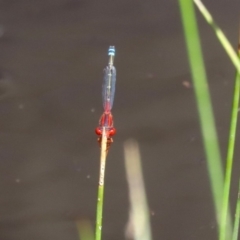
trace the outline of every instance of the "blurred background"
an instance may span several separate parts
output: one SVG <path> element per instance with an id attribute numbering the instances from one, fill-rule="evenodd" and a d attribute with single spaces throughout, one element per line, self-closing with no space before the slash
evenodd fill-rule
<path id="1" fill-rule="evenodd" d="M 94 130 L 102 112 L 101 87 L 104 68 L 108 62 L 107 51 L 109 45 L 116 45 L 117 86 L 113 112 L 117 133 L 109 153 L 107 163 L 103 231 L 103 240 L 125 240 L 125 230 L 129 213 L 128 191 L 123 158 L 123 142 L 132 137 L 139 142 L 150 211 L 153 236 L 154 240 L 189 240 L 216 239 L 216 224 L 213 206 L 192 83 L 190 75 L 178 6 L 178 1 L 136 1 L 119 1 L 103 0 L 99 1 L 75 0 L 0 0 L 0 240 L 79 240 L 76 224 L 78 220 L 89 220 L 94 226 L 95 218 L 99 165 L 99 148 Z M 210 28 L 197 11 L 204 54 L 223 157 L 225 158 L 233 86 L 235 71 L 230 61 Z M 239 1 L 205 0 L 204 2 L 233 45 L 237 46 L 239 23 Z M 236 199 L 239 163 L 236 163 L 232 199 Z M 240 153 L 236 148 L 236 160 Z"/>

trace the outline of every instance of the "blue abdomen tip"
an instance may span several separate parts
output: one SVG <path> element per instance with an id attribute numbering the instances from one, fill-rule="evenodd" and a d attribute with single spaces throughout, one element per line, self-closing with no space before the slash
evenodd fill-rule
<path id="1" fill-rule="evenodd" d="M 111 56 L 115 56 L 115 47 L 114 46 L 110 46 L 108 51 L 108 55 Z"/>

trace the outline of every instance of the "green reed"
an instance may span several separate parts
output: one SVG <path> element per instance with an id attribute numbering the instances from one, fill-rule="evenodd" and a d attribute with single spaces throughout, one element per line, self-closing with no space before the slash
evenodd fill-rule
<path id="1" fill-rule="evenodd" d="M 210 160 L 206 145 L 207 143 L 204 135 L 204 131 L 202 129 L 206 154 L 209 162 L 208 167 L 210 179 L 211 179 L 213 196 L 214 197 L 216 217 L 217 217 L 219 230 L 219 240 L 227 240 L 231 239 L 231 221 L 230 214 L 228 214 L 229 206 L 229 200 L 231 181 L 234 151 L 236 136 L 238 114 L 240 90 L 240 63 L 239 58 L 231 45 L 221 30 L 217 25 L 209 12 L 200 0 L 179 0 L 186 41 L 190 64 L 192 72 L 197 102 L 201 102 L 199 98 L 203 96 L 197 94 L 198 90 L 198 86 L 195 82 L 197 71 L 194 65 L 198 63 L 196 59 L 200 58 L 203 64 L 203 59 L 200 47 L 198 32 L 193 4 L 194 2 L 208 23 L 213 29 L 219 41 L 220 42 L 230 58 L 237 71 L 233 95 L 233 100 L 228 143 L 224 182 L 223 184 L 222 170 L 219 171 L 219 178 L 222 182 L 218 184 L 223 188 L 223 191 L 217 187 L 217 183 L 213 184 L 216 180 L 215 176 L 212 176 L 213 172 L 211 169 L 213 159 Z M 234 232 L 232 240 L 237 239 L 235 234 L 238 230 L 239 224 L 236 222 L 238 217 L 235 217 Z M 201 126 L 203 124 L 200 109 L 199 111 Z M 205 76 L 202 76 L 202 82 L 206 81 Z M 209 100 L 209 107 L 213 113 L 211 106 L 211 102 Z M 221 195 L 219 199 L 215 199 L 217 195 Z M 238 204 L 237 206 L 236 215 L 238 212 Z M 194 51 L 194 47 L 199 49 Z"/>
<path id="2" fill-rule="evenodd" d="M 179 0 L 179 4 L 185 37 L 186 44 L 190 67 L 193 81 L 196 100 L 198 110 L 201 129 L 204 147 L 207 159 L 208 170 L 209 174 L 215 209 L 217 221 L 220 222 L 220 215 L 222 202 L 223 176 L 223 172 L 221 162 L 221 158 L 220 151 L 214 117 L 210 94 L 209 90 L 204 62 L 202 53 L 200 39 L 196 19 L 194 8 L 194 4 L 192 0 Z"/>

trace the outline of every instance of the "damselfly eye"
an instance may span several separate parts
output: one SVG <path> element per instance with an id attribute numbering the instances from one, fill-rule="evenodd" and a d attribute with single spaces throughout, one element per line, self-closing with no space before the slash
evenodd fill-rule
<path id="1" fill-rule="evenodd" d="M 109 132 L 109 136 L 111 137 L 115 135 L 116 133 L 116 129 L 115 128 L 111 128 Z"/>
<path id="2" fill-rule="evenodd" d="M 95 133 L 100 136 L 101 134 L 102 136 L 102 129 L 98 127 L 95 129 Z"/>

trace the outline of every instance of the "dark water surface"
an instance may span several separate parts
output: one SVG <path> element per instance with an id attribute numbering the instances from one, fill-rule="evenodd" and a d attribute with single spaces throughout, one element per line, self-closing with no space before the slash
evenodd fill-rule
<path id="1" fill-rule="evenodd" d="M 113 112 L 118 133 L 115 138 L 108 157 L 106 183 L 103 236 L 104 240 L 125 240 L 124 231 L 128 216 L 128 197 L 123 158 L 123 142 L 129 138 L 135 138 L 140 143 L 146 185 L 150 209 L 154 213 L 151 217 L 154 240 L 216 240 L 216 225 L 204 154 L 202 145 L 197 113 L 185 49 L 177 1 L 133 1 L 42 0 L 0 0 L 0 240 L 78 240 L 78 235 L 75 221 L 88 218 L 94 225 L 99 163 L 99 150 L 94 133 L 94 129 L 102 112 L 101 94 L 102 70 L 107 62 L 106 52 L 109 45 L 116 45 L 117 88 Z M 234 70 L 228 58 L 209 27 L 198 13 L 203 45 L 223 157 L 226 153 L 226 143 L 234 75 Z M 239 0 L 204 1 L 223 30 L 235 46 L 237 42 L 239 17 Z M 236 158 L 240 157 L 238 148 Z M 236 194 L 236 183 L 233 190 Z"/>

